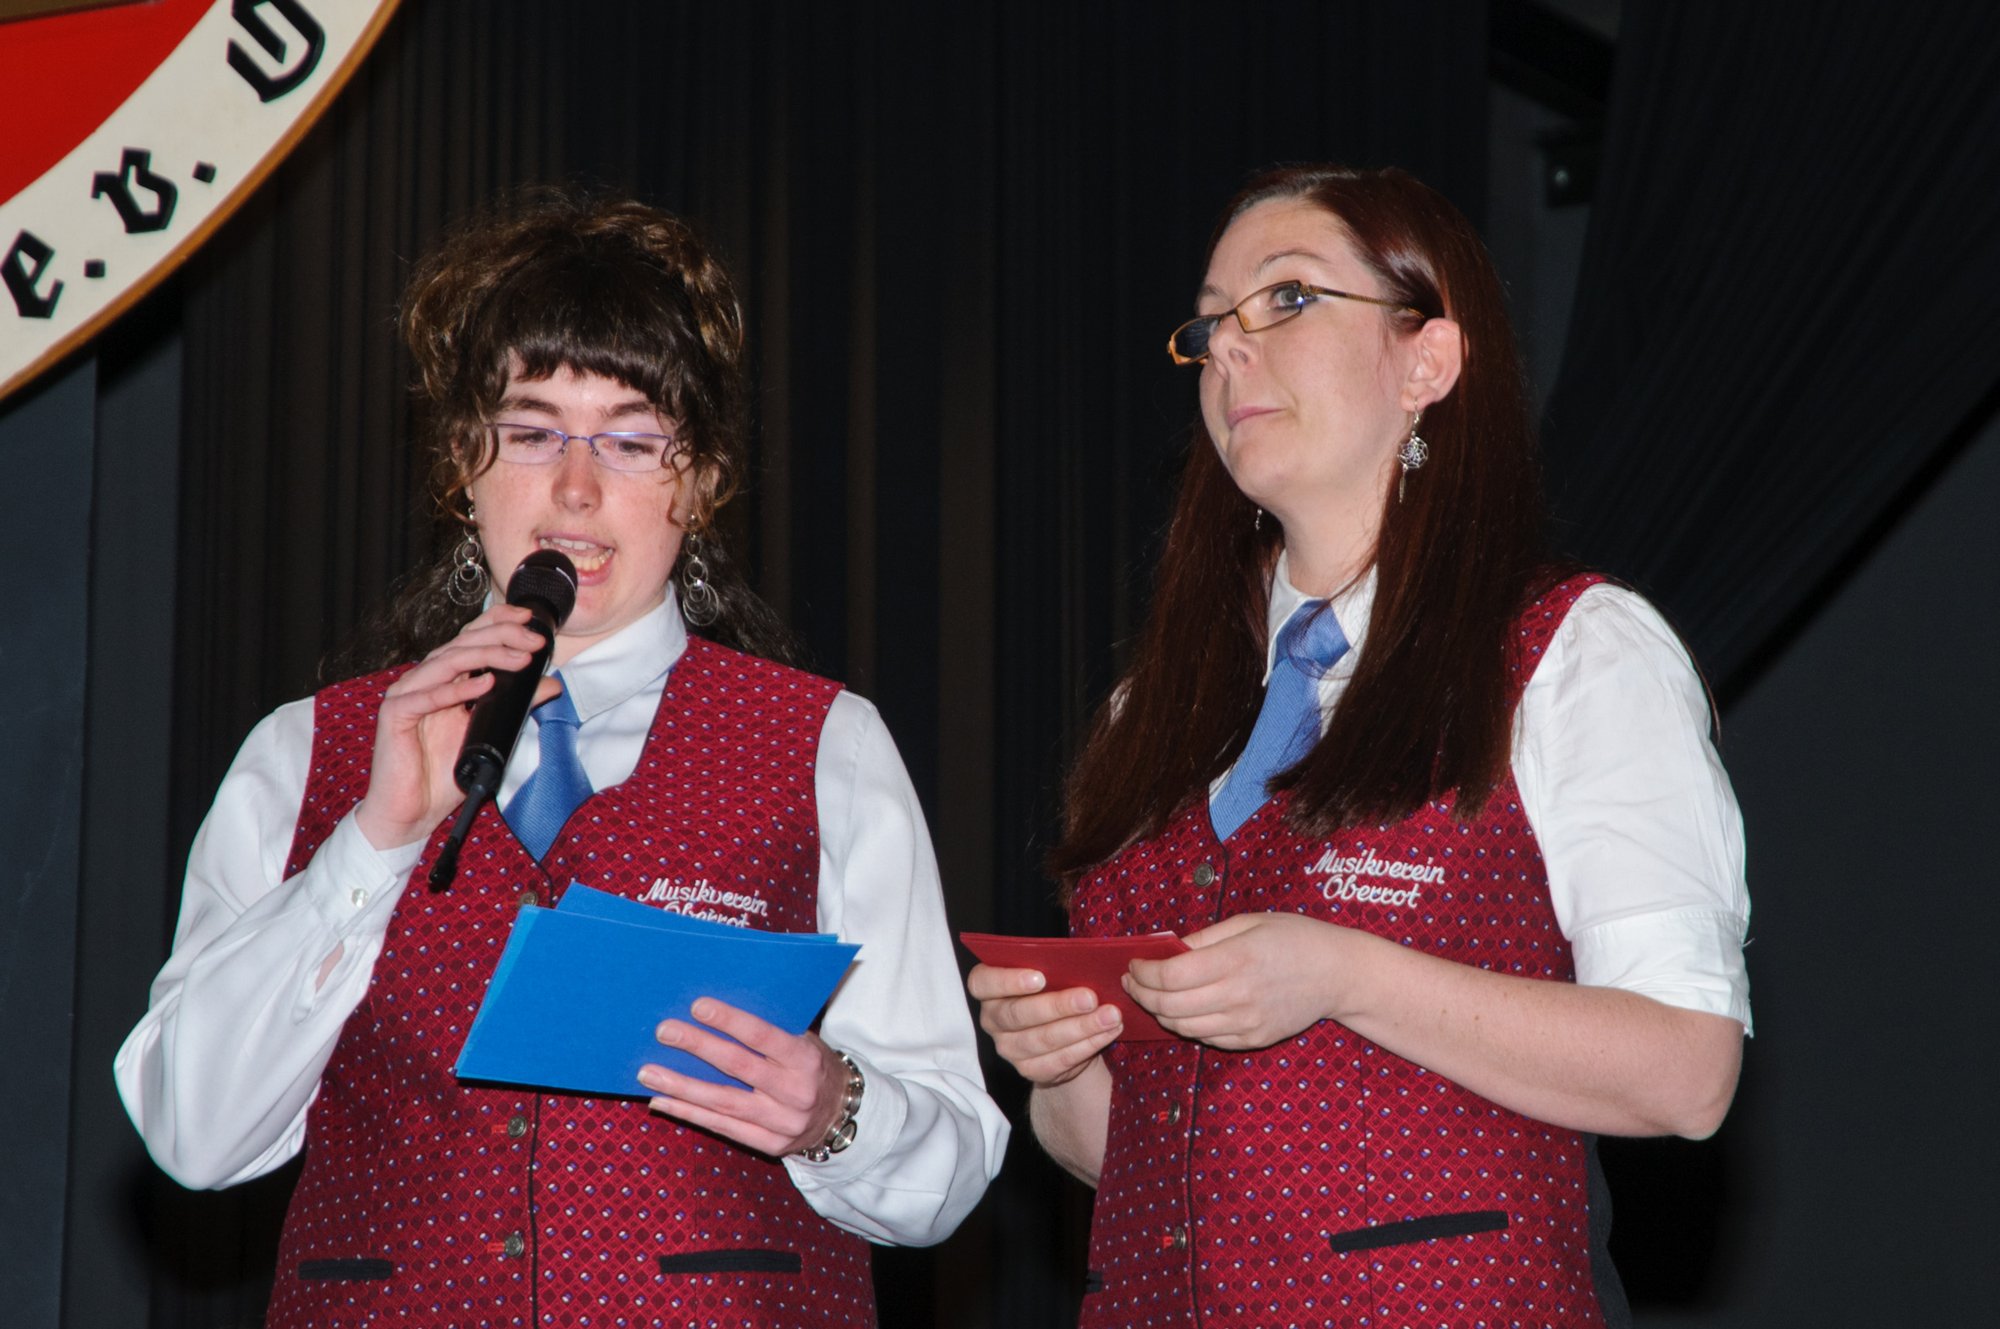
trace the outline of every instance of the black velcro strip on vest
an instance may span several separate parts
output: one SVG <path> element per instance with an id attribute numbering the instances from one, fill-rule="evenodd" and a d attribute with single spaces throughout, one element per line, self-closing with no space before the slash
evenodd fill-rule
<path id="1" fill-rule="evenodd" d="M 678 1275 L 752 1272 L 798 1274 L 802 1271 L 802 1257 L 796 1252 L 767 1249 L 739 1249 L 690 1252 L 657 1257 L 661 1275 Z"/>
<path id="2" fill-rule="evenodd" d="M 1330 1235 L 1329 1244 L 1333 1253 L 1344 1253 L 1506 1229 L 1509 1221 L 1505 1211 L 1487 1210 L 1433 1215 L 1356 1229 Z"/>
<path id="3" fill-rule="evenodd" d="M 298 1268 L 298 1278 L 307 1281 L 378 1281 L 390 1279 L 395 1274 L 395 1266 L 391 1261 L 377 1258 L 350 1258 L 346 1259 L 320 1259 L 303 1261 Z"/>

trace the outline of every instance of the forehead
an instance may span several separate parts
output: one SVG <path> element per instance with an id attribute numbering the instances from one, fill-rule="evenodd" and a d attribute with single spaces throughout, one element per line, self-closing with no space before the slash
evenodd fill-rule
<path id="1" fill-rule="evenodd" d="M 642 392 L 614 378 L 565 366 L 552 375 L 541 377 L 525 376 L 519 358 L 510 356 L 508 377 L 503 396 L 503 406 L 516 409 L 527 408 L 565 414 L 604 416 L 654 413 L 654 407 Z"/>
<path id="2" fill-rule="evenodd" d="M 1211 256 L 1205 283 L 1205 292 L 1243 294 L 1245 282 L 1281 280 L 1288 274 L 1276 270 L 1286 257 L 1321 266 L 1328 276 L 1351 277 L 1363 271 L 1340 220 L 1322 207 L 1303 199 L 1289 198 L 1263 201 L 1244 212 L 1228 225 Z"/>

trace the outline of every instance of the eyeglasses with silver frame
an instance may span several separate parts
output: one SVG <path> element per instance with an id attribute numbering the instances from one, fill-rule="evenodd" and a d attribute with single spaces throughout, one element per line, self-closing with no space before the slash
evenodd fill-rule
<path id="1" fill-rule="evenodd" d="M 1170 356 L 1177 365 L 1205 363 L 1211 337 L 1222 319 L 1233 315 L 1246 334 L 1264 331 L 1296 317 L 1317 301 L 1330 298 L 1351 300 L 1423 315 L 1420 311 L 1399 301 L 1362 295 L 1295 281 L 1279 282 L 1253 292 L 1228 311 L 1192 318 L 1175 329 L 1166 345 Z"/>
<path id="2" fill-rule="evenodd" d="M 594 462 L 613 471 L 634 473 L 661 469 L 679 448 L 675 436 L 655 433 L 614 431 L 588 435 L 571 435 L 548 426 L 496 421 L 487 426 L 497 459 L 521 465 L 547 465 L 562 459 L 570 442 L 584 442 Z"/>

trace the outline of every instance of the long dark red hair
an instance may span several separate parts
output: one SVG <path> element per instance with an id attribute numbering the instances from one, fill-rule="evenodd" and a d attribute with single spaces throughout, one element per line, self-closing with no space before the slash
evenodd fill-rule
<path id="1" fill-rule="evenodd" d="M 1341 224 L 1356 254 L 1381 280 L 1384 295 L 1412 308 L 1381 311 L 1399 332 L 1415 332 L 1428 317 L 1452 318 L 1462 329 L 1465 359 L 1455 388 L 1422 414 L 1430 461 L 1385 501 L 1375 555 L 1378 580 L 1364 651 L 1328 731 L 1307 757 L 1274 783 L 1295 790 L 1289 816 L 1301 831 L 1324 837 L 1353 824 L 1400 819 L 1432 800 L 1452 795 L 1462 816 L 1481 809 L 1508 769 L 1512 721 L 1506 650 L 1510 625 L 1534 590 L 1553 576 L 1545 551 L 1544 513 L 1529 400 L 1496 272 L 1473 226 L 1445 198 L 1402 171 L 1309 166 L 1276 169 L 1254 178 L 1227 206 L 1209 243 L 1210 257 L 1231 222 L 1258 203 L 1293 198 L 1319 206 Z M 1197 422 L 1147 617 L 1123 681 L 1100 711 L 1066 785 L 1065 835 L 1049 858 L 1050 869 L 1068 885 L 1083 871 L 1158 829 L 1232 764 L 1247 739 L 1261 699 L 1270 582 L 1282 537 L 1274 521 L 1256 525 L 1256 509 L 1229 477 L 1204 426 Z"/>

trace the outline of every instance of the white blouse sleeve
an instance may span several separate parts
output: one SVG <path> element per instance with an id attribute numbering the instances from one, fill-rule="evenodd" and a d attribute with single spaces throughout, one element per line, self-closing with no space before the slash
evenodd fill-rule
<path id="1" fill-rule="evenodd" d="M 1514 769 L 1526 813 L 1541 843 L 1558 920 L 1572 944 L 1578 983 L 1631 990 L 1675 1006 L 1728 1016 L 1751 1028 L 1744 955 L 1749 913 L 1742 822 L 1732 789 L 1709 737 L 1708 697 L 1678 638 L 1644 599 L 1621 588 L 1600 584 L 1581 596 L 1554 637 L 1524 694 L 1516 723 Z"/>
<path id="2" fill-rule="evenodd" d="M 377 852 L 347 816 L 297 877 L 282 881 L 311 754 L 313 703 L 308 699 L 287 705 L 262 721 L 241 747 L 192 846 L 173 951 L 151 988 L 149 1009 L 118 1052 L 113 1071 L 125 1107 L 160 1167 L 189 1188 L 220 1188 L 269 1172 L 297 1153 L 305 1136 L 305 1116 L 346 1019 L 365 994 L 396 900 L 423 847 L 421 842 L 387 853 Z M 321 983 L 322 966 L 339 955 Z"/>
<path id="3" fill-rule="evenodd" d="M 853 1056 L 867 1080 L 853 1144 L 823 1164 L 788 1157 L 784 1163 L 806 1201 L 828 1221 L 877 1242 L 917 1246 L 942 1240 L 959 1224 L 999 1170 L 1010 1126 L 985 1091 L 969 1011 L 947 926 L 935 860 L 917 798 L 889 734 L 872 704 L 843 691 L 829 711 L 819 746 L 816 779 L 820 832 L 819 927 L 861 947 L 856 963 L 833 999 L 820 1027 L 826 1043 Z"/>

